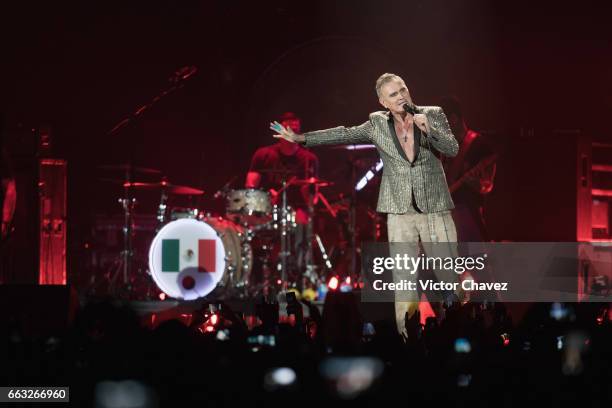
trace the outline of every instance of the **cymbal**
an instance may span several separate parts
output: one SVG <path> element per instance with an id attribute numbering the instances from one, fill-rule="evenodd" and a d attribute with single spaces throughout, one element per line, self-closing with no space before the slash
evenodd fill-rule
<path id="1" fill-rule="evenodd" d="M 161 171 L 156 169 L 135 166 L 123 163 L 124 164 L 119 164 L 101 165 L 96 167 L 102 170 L 119 171 L 126 172 L 131 166 L 131 171 L 136 173 L 147 174 L 161 174 Z"/>
<path id="2" fill-rule="evenodd" d="M 124 183 L 123 186 L 133 188 L 137 190 L 143 190 L 147 191 L 154 190 L 164 190 L 166 193 L 178 195 L 201 195 L 205 192 L 202 190 L 187 186 L 175 185 L 168 182 L 163 181 L 161 182 L 138 182 Z"/>
<path id="3" fill-rule="evenodd" d="M 311 178 L 303 179 L 298 179 L 291 182 L 291 184 L 300 185 L 316 185 L 322 187 L 333 185 L 335 183 L 328 181 L 324 180 L 314 177 L 309 177 Z"/>

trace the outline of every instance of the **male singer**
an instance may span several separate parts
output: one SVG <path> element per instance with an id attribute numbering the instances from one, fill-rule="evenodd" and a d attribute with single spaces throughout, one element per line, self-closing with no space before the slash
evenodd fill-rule
<path id="1" fill-rule="evenodd" d="M 397 242 L 418 244 L 419 240 L 423 242 L 457 242 L 456 230 L 450 211 L 454 206 L 448 188 L 442 164 L 435 151 L 453 157 L 458 153 L 458 143 L 452 133 L 443 110 L 439 107 L 418 107 L 413 103 L 410 93 L 402 78 L 394 74 L 385 73 L 376 80 L 376 90 L 380 104 L 388 110 L 371 113 L 367 122 L 355 127 L 340 127 L 298 134 L 276 122 L 271 124 L 271 129 L 278 133 L 274 137 L 302 144 L 306 147 L 337 144 L 371 143 L 376 146 L 384 165 L 378 200 L 377 211 L 388 214 L 387 224 L 389 242 Z M 407 302 L 396 291 L 395 308 L 398 331 L 404 333 L 405 317 L 411 317 L 419 307 L 417 293 L 411 293 Z M 394 270 L 394 280 L 414 279 L 414 275 L 410 276 L 405 275 L 406 271 Z M 457 280 L 453 273 L 435 272 L 439 280 Z"/>

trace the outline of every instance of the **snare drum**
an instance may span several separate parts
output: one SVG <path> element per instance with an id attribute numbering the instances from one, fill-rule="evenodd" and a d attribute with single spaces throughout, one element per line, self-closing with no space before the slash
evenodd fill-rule
<path id="1" fill-rule="evenodd" d="M 170 221 L 174 221 L 180 219 L 197 219 L 200 211 L 196 208 L 186 207 L 172 207 L 170 210 Z"/>
<path id="2" fill-rule="evenodd" d="M 163 227 L 154 238 L 149 250 L 149 267 L 153 278 L 158 287 L 169 296 L 179 299 L 192 300 L 204 297 L 218 287 L 225 291 L 234 288 L 243 287 L 248 283 L 252 262 L 250 246 L 244 237 L 242 228 L 228 220 L 211 218 L 203 221 L 185 218 L 170 222 Z"/>
<path id="3" fill-rule="evenodd" d="M 234 190 L 230 191 L 227 197 L 227 203 L 226 210 L 228 218 L 240 224 L 255 225 L 267 223 L 270 220 L 272 208 L 270 196 L 267 191 L 252 189 L 242 189 L 240 190 Z"/>

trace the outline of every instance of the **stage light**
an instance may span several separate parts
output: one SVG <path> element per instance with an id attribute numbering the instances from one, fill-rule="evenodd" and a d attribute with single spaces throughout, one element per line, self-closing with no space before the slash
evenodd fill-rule
<path id="1" fill-rule="evenodd" d="M 355 190 L 358 191 L 362 190 L 375 175 L 377 173 L 382 169 L 383 165 L 382 160 L 380 160 L 373 166 L 372 166 L 358 182 L 355 187 Z"/>
<path id="2" fill-rule="evenodd" d="M 569 313 L 567 308 L 564 304 L 557 302 L 556 302 L 552 304 L 550 312 L 550 317 L 558 321 L 560 321 L 564 319 L 568 316 Z"/>
<path id="3" fill-rule="evenodd" d="M 229 340 L 230 337 L 229 330 L 225 329 L 224 330 L 220 330 L 217 332 L 216 339 L 220 341 L 225 341 Z"/>
<path id="4" fill-rule="evenodd" d="M 464 338 L 459 338 L 455 340 L 454 349 L 455 347 L 455 352 L 460 353 L 470 353 L 471 351 L 471 346 L 470 341 Z"/>
<path id="5" fill-rule="evenodd" d="M 346 293 L 347 292 L 351 292 L 353 288 L 352 287 L 350 284 L 347 284 L 343 282 L 340 286 L 340 292 Z"/>
<path id="6" fill-rule="evenodd" d="M 268 391 L 272 391 L 279 388 L 292 386 L 296 382 L 297 376 L 296 372 L 292 368 L 286 367 L 279 367 L 281 368 L 276 368 L 269 371 L 266 374 L 264 378 L 264 386 Z"/>
<path id="7" fill-rule="evenodd" d="M 362 190 L 366 185 L 367 183 L 367 179 L 364 177 L 358 182 L 355 188 L 358 191 Z"/>
<path id="8" fill-rule="evenodd" d="M 210 322 L 213 326 L 217 325 L 219 319 L 217 314 L 213 314 L 210 318 Z"/>
<path id="9" fill-rule="evenodd" d="M 328 286 L 330 288 L 328 289 L 335 290 L 333 291 L 337 290 L 339 282 L 338 277 L 334 276 L 329 280 Z"/>

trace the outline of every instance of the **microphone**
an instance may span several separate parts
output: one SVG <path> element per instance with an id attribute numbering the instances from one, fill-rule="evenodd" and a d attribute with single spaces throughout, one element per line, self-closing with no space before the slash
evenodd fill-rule
<path id="1" fill-rule="evenodd" d="M 412 115 L 418 114 L 422 113 L 422 109 L 416 105 L 409 103 L 407 103 L 403 105 L 403 109 L 408 113 Z M 428 134 L 426 132 L 422 131 L 422 133 L 424 137 L 429 138 Z"/>
<path id="2" fill-rule="evenodd" d="M 421 113 L 421 108 L 413 104 L 407 103 L 403 105 L 403 109 L 408 113 L 413 115 Z"/>

